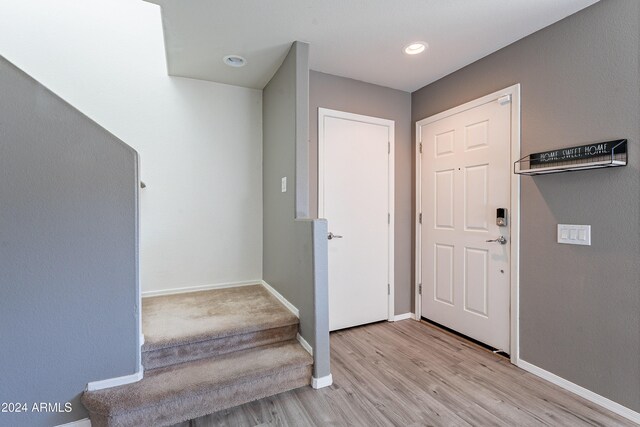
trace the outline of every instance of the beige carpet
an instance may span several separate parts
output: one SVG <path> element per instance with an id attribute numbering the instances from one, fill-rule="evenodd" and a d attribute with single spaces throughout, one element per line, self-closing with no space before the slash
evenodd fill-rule
<path id="1" fill-rule="evenodd" d="M 290 341 L 197 361 L 155 370 L 136 383 L 83 394 L 82 402 L 91 414 L 91 422 L 94 427 L 109 426 L 166 426 L 309 384 L 311 379 L 312 358 L 296 341 Z"/>
<path id="2" fill-rule="evenodd" d="M 146 298 L 142 302 L 143 331 L 145 338 L 144 351 L 170 347 L 189 342 L 201 341 L 298 324 L 298 319 L 260 284 L 247 286 Z"/>
<path id="3" fill-rule="evenodd" d="M 167 426 L 306 385 L 311 381 L 313 359 L 295 340 L 299 320 L 261 285 L 248 286 L 155 297 L 143 299 L 142 315 L 145 340 L 143 351 L 144 378 L 138 382 L 108 389 L 83 393 L 82 401 L 89 411 L 92 426 Z"/>

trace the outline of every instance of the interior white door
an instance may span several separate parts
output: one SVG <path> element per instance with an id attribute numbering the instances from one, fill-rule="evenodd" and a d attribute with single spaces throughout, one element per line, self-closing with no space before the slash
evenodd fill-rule
<path id="1" fill-rule="evenodd" d="M 422 316 L 498 349 L 510 352 L 510 237 L 509 226 L 497 226 L 496 221 L 497 209 L 510 207 L 510 113 L 510 103 L 494 101 L 420 126 L 420 140 L 422 144 L 421 167 L 421 211 L 423 216 L 421 228 L 422 276 Z M 493 241 L 502 235 L 507 242 Z"/>
<path id="2" fill-rule="evenodd" d="M 328 243 L 329 319 L 330 331 L 388 319 L 389 315 L 390 277 L 391 270 L 389 260 L 392 253 L 391 231 L 392 217 L 391 147 L 394 125 L 393 121 L 321 109 L 319 115 L 319 217 L 328 219 L 328 229 L 334 236 Z"/>

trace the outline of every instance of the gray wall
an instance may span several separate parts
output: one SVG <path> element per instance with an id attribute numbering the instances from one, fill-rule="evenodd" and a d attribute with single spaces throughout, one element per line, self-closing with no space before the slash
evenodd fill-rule
<path id="1" fill-rule="evenodd" d="M 407 166 L 412 162 L 411 118 L 411 97 L 409 93 L 337 76 L 311 71 L 310 75 L 309 110 L 309 176 L 310 212 L 313 217 L 318 217 L 317 193 L 318 189 L 318 108 L 325 108 L 388 119 L 395 121 L 395 237 L 394 245 L 395 253 L 395 314 L 401 314 L 413 311 L 411 286 L 413 274 L 412 263 L 412 250 L 413 246 L 411 202 L 413 198 L 411 169 Z"/>
<path id="2" fill-rule="evenodd" d="M 5 60 L 0 58 L 0 237 L 0 335 L 2 343 L 1 356 L 0 402 L 33 402 L 72 403 L 73 412 L 60 414 L 33 413 L 21 414 L 0 413 L 0 425 L 48 426 L 60 424 L 85 417 L 86 413 L 78 399 L 88 382 L 132 374 L 137 371 L 139 354 L 137 267 L 137 153 Z"/>
<path id="3" fill-rule="evenodd" d="M 326 235 L 326 221 L 302 219 L 308 215 L 308 148 L 308 44 L 295 42 L 281 66 L 263 91 L 263 279 L 300 310 L 300 333 L 314 349 L 314 376 L 318 378 L 329 374 L 328 293 L 327 286 L 326 263 L 327 242 Z M 281 177 L 287 177 L 287 192 L 281 192 Z"/>
<path id="4" fill-rule="evenodd" d="M 595 5 L 513 44 L 414 93 L 412 97 L 412 116 L 415 121 L 516 83 L 522 84 L 522 154 L 591 142 L 629 138 L 630 164 L 624 168 L 579 172 L 537 177 L 523 177 L 521 181 L 521 270 L 520 274 L 521 358 L 540 367 L 637 411 L 640 407 L 640 228 L 639 192 L 640 188 L 639 159 L 639 31 L 640 3 L 636 0 L 603 0 Z M 592 224 L 592 247 L 583 247 L 556 244 L 557 223 Z"/>

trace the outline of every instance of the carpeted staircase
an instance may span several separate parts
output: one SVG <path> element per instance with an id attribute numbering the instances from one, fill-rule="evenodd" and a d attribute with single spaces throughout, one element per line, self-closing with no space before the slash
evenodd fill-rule
<path id="1" fill-rule="evenodd" d="M 86 391 L 81 400 L 89 411 L 92 427 L 113 426 L 167 426 L 310 384 L 312 371 L 312 357 L 297 343 L 298 319 L 261 285 L 239 287 L 148 298 L 143 299 L 143 330 L 145 337 L 142 356 L 145 369 L 144 378 L 139 382 L 97 391 Z"/>

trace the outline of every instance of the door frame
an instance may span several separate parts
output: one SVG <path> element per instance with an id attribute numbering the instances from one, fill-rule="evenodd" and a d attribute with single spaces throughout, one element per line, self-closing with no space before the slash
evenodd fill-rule
<path id="1" fill-rule="evenodd" d="M 394 238 L 395 234 L 394 229 L 395 216 L 394 212 L 395 169 L 395 121 L 391 120 L 357 114 L 324 108 L 318 108 L 318 162 L 317 166 L 318 172 L 318 218 L 324 218 L 324 198 L 325 194 L 324 183 L 324 157 L 325 139 L 324 122 L 325 118 L 335 118 L 385 126 L 389 128 L 388 184 L 388 211 L 389 215 L 388 240 L 388 276 L 387 278 L 389 290 L 388 297 L 388 321 L 394 321 Z"/>
<path id="2" fill-rule="evenodd" d="M 416 320 L 420 320 L 422 315 L 422 296 L 419 288 L 422 283 L 422 270 L 421 225 L 419 219 L 422 201 L 421 196 L 421 156 L 419 145 L 422 139 L 420 127 L 488 103 L 498 101 L 499 98 L 510 95 L 511 115 L 511 135 L 510 164 L 514 164 L 520 157 L 521 131 L 521 114 L 520 83 L 511 86 L 416 122 L 415 155 L 416 168 L 415 241 L 415 280 L 414 287 Z M 519 356 L 519 263 L 520 241 L 520 176 L 511 172 L 510 189 L 510 237 L 511 241 L 510 256 L 510 359 L 512 364 L 517 364 Z"/>

